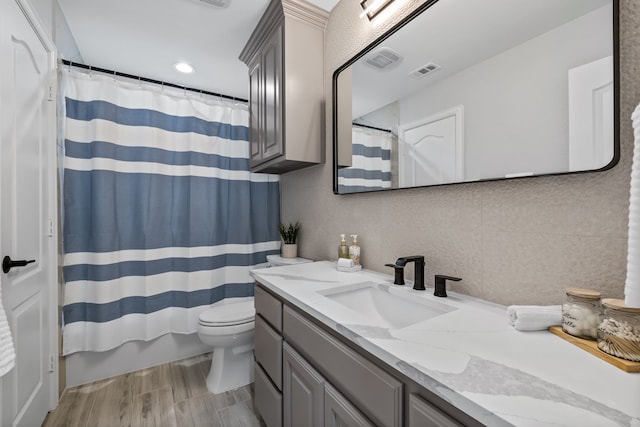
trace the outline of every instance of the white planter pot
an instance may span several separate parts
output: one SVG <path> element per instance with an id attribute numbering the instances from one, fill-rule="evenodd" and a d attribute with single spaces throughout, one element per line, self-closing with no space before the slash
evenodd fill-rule
<path id="1" fill-rule="evenodd" d="M 283 242 L 281 249 L 281 254 L 282 258 L 296 258 L 297 256 L 297 244 L 284 244 Z"/>

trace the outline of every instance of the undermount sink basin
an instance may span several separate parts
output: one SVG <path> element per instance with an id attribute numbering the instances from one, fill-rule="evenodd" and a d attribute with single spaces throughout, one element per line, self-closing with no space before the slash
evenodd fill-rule
<path id="1" fill-rule="evenodd" d="M 390 328 L 399 329 L 449 312 L 456 309 L 445 304 L 421 299 L 409 299 L 410 295 L 400 296 L 389 292 L 385 289 L 385 285 L 380 285 L 373 283 L 366 283 L 336 288 L 322 292 L 324 296 L 372 320 L 377 324 L 381 324 Z"/>

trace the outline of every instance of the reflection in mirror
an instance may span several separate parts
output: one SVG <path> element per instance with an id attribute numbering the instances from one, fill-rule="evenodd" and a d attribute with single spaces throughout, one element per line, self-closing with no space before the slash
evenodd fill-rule
<path id="1" fill-rule="evenodd" d="M 370 46 L 334 73 L 334 141 L 336 168 L 335 191 L 346 193 L 605 169 L 613 166 L 617 160 L 616 85 L 613 78 L 618 49 L 614 45 L 614 20 L 618 7 L 617 0 L 449 0 L 427 3 L 419 14 L 391 31 L 391 35 Z"/>

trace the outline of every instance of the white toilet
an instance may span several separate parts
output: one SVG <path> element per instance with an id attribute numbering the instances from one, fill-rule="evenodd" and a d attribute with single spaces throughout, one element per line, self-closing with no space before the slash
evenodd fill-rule
<path id="1" fill-rule="evenodd" d="M 255 315 L 254 301 L 252 297 L 236 302 L 231 299 L 224 300 L 211 306 L 200 314 L 197 329 L 200 340 L 211 347 L 213 351 L 212 364 L 206 381 L 208 389 L 215 394 L 238 388 L 253 382 L 253 359 Z"/>

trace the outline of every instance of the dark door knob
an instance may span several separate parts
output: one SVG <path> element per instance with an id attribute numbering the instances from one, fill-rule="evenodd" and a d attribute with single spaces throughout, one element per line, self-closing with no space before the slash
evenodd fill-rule
<path id="1" fill-rule="evenodd" d="M 13 267 L 21 267 L 25 266 L 30 263 L 34 263 L 36 261 L 34 260 L 11 260 L 10 256 L 6 256 L 3 258 L 2 265 L 2 269 L 4 273 L 8 273 Z"/>

